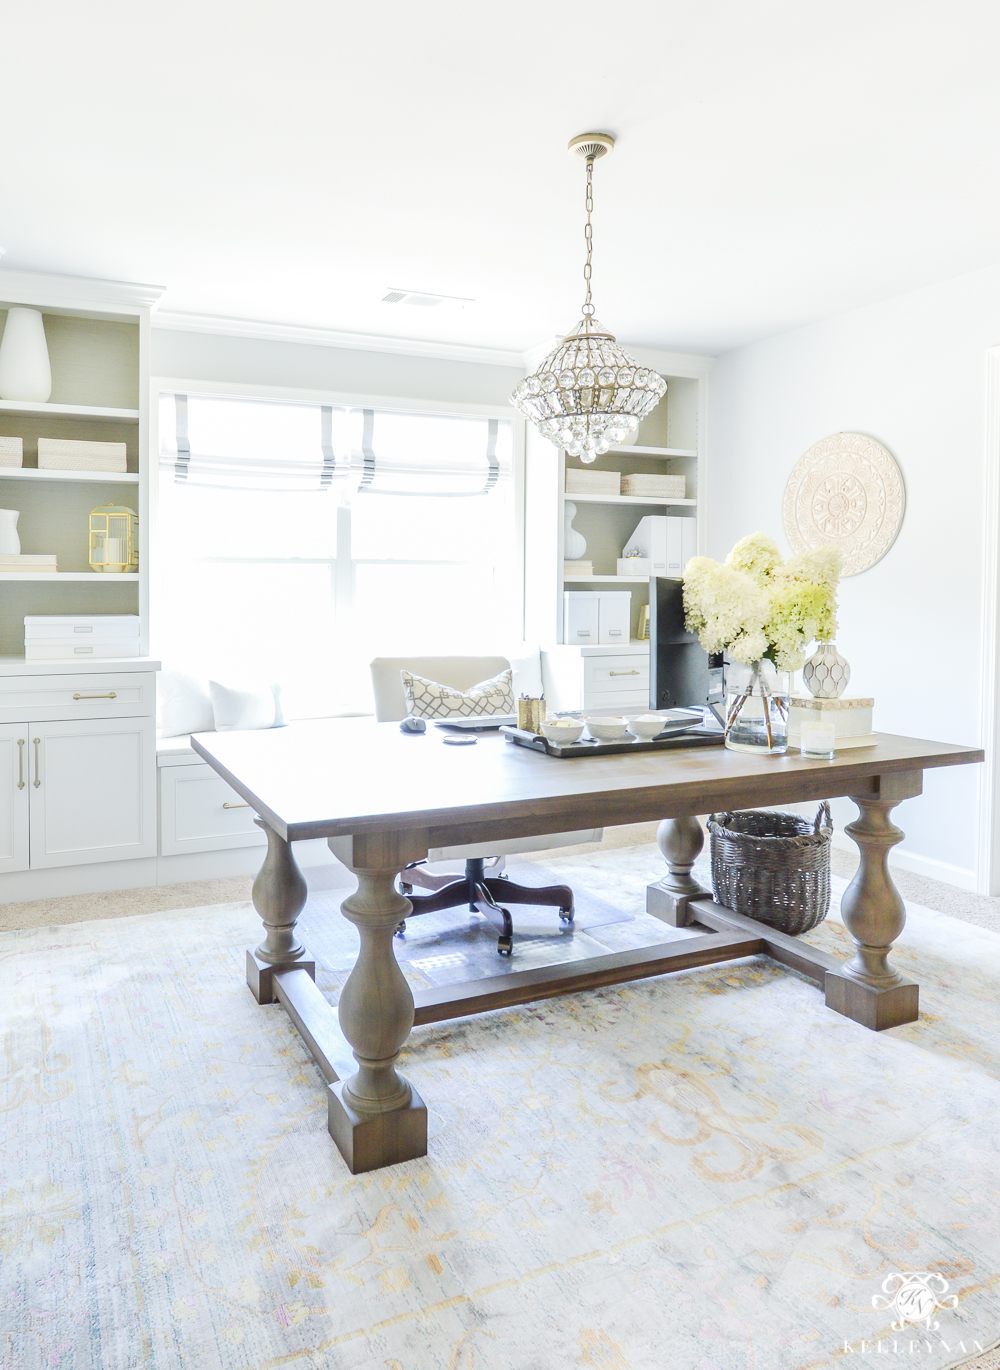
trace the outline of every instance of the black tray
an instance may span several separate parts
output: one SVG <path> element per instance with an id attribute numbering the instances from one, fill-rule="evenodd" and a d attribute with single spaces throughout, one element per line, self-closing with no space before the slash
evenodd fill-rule
<path id="1" fill-rule="evenodd" d="M 668 736 L 645 740 L 631 738 L 609 742 L 582 741 L 565 744 L 551 742 L 543 736 L 505 725 L 498 729 L 508 741 L 555 757 L 562 758 L 617 754 L 639 751 L 677 750 L 686 748 L 723 745 L 724 732 L 697 725 L 675 732 Z"/>

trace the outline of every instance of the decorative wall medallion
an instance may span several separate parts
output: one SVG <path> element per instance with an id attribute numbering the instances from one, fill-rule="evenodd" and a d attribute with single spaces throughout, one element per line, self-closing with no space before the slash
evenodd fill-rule
<path id="1" fill-rule="evenodd" d="M 796 463 L 785 486 L 782 513 L 785 533 L 794 553 L 829 542 L 840 547 L 844 555 L 843 576 L 852 576 L 871 568 L 887 553 L 898 533 L 904 515 L 905 493 L 901 471 L 890 451 L 864 434 L 840 432 L 815 443 Z"/>

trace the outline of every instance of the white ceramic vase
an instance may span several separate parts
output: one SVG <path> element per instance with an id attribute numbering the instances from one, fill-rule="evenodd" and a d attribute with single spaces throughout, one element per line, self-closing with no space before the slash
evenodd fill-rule
<path id="1" fill-rule="evenodd" d="M 837 650 L 834 643 L 819 643 L 816 651 L 803 667 L 803 677 L 805 685 L 814 698 L 823 699 L 840 698 L 849 683 L 851 673 L 849 663 Z"/>
<path id="2" fill-rule="evenodd" d="M 50 364 L 41 312 L 35 309 L 13 306 L 9 309 L 0 348 L 0 399 L 46 403 L 51 395 L 52 385 Z"/>
<path id="3" fill-rule="evenodd" d="M 574 529 L 572 525 L 577 513 L 577 505 L 571 501 L 566 501 L 564 508 L 564 559 L 569 560 L 578 560 L 583 558 L 587 547 L 586 539 L 579 531 Z"/>
<path id="4" fill-rule="evenodd" d="M 0 554 L 9 555 L 20 555 L 20 539 L 17 532 L 17 524 L 20 511 L 16 510 L 0 509 Z"/>

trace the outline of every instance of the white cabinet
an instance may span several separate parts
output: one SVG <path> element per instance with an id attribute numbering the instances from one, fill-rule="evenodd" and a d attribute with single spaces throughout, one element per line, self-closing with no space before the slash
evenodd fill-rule
<path id="1" fill-rule="evenodd" d="M 565 644 L 542 650 L 543 681 L 549 711 L 591 709 L 629 709 L 644 711 L 649 708 L 649 688 L 650 670 L 648 641 L 619 646 L 578 647 Z"/>
<path id="2" fill-rule="evenodd" d="M 27 724 L 30 744 L 30 867 L 35 868 L 75 865 L 156 855 L 155 723 L 150 717 Z"/>
<path id="3" fill-rule="evenodd" d="M 14 885 L 20 892 L 27 888 L 16 873 L 156 857 L 156 750 L 154 710 L 154 672 L 158 663 L 146 659 L 133 671 L 117 663 L 114 672 L 81 673 L 73 663 L 61 663 L 44 676 L 14 660 L 0 658 L 0 877 L 15 876 Z M 5 886 L 0 883 L 0 903 Z"/>
<path id="4" fill-rule="evenodd" d="M 28 739 L 30 735 L 27 725 L 0 724 L 0 873 L 27 870 L 29 865 L 29 795 L 28 772 Z"/>
<path id="5" fill-rule="evenodd" d="M 165 856 L 191 852 L 205 852 L 266 844 L 266 836 L 256 824 L 254 810 L 206 762 L 193 764 L 162 764 L 159 773 L 160 801 L 160 853 Z"/>

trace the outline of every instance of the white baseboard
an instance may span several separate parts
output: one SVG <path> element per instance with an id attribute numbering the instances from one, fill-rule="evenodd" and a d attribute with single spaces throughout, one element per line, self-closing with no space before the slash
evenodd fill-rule
<path id="1" fill-rule="evenodd" d="M 966 868 L 908 851 L 904 848 L 896 848 L 890 853 L 889 864 L 903 870 L 952 885 L 963 890 L 973 892 L 977 891 L 977 875 L 975 870 Z M 832 844 L 836 849 L 856 853 L 857 846 L 846 834 L 839 830 L 834 832 Z"/>
<path id="2" fill-rule="evenodd" d="M 144 858 L 129 861 L 101 862 L 72 867 L 31 870 L 0 875 L 0 904 L 21 902 L 190 882 L 241 875 L 256 875 L 265 851 L 259 846 Z M 294 858 L 303 870 L 339 865 L 322 838 L 293 843 Z"/>
<path id="3" fill-rule="evenodd" d="M 157 885 L 157 857 L 149 857 L 126 861 L 102 862 L 78 866 L 31 870 L 0 875 L 0 903 L 14 903 L 63 897 L 67 895 L 101 893 Z"/>

